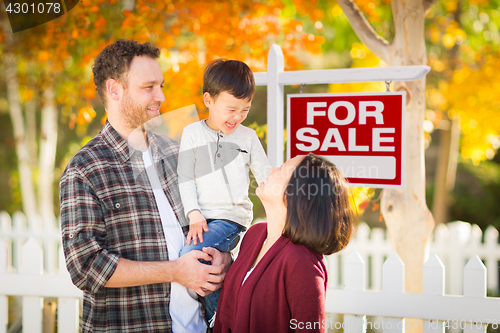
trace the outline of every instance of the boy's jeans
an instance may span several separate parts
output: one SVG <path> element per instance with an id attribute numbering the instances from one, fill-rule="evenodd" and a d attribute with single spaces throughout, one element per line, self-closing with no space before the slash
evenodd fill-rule
<path id="1" fill-rule="evenodd" d="M 208 227 L 209 231 L 203 233 L 203 243 L 198 242 L 195 246 L 192 240 L 190 245 L 185 245 L 180 252 L 180 256 L 193 250 L 202 250 L 203 247 L 211 247 L 215 248 L 221 252 L 228 252 L 235 248 L 240 238 L 241 233 L 245 230 L 243 227 L 235 223 L 229 222 L 227 220 L 207 219 Z M 215 291 L 204 297 L 205 309 L 205 316 L 209 322 L 214 315 L 216 311 L 220 293 L 220 289 Z M 207 264 L 211 264 L 212 263 L 200 259 L 200 262 Z"/>

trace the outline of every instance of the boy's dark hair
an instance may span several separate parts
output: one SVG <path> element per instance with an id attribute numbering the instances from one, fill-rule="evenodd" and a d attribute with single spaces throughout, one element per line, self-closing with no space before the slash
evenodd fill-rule
<path id="1" fill-rule="evenodd" d="M 137 56 L 146 56 L 154 59 L 158 59 L 160 55 L 160 50 L 149 43 L 145 43 L 141 44 L 133 40 L 120 39 L 105 47 L 96 58 L 92 67 L 96 89 L 105 107 L 107 102 L 106 97 L 106 81 L 111 78 L 119 81 L 125 88 L 129 85 L 126 76 L 129 70 L 132 60 Z"/>
<path id="2" fill-rule="evenodd" d="M 322 254 L 327 255 L 340 251 L 348 244 L 355 228 L 355 220 L 349 197 L 349 185 L 337 167 L 331 162 L 310 152 L 294 170 L 285 190 L 284 199 L 287 209 L 285 225 L 283 235 L 288 238 L 294 243 L 303 245 Z"/>
<path id="3" fill-rule="evenodd" d="M 203 81 L 203 93 L 208 92 L 213 99 L 216 99 L 221 92 L 226 92 L 238 99 L 252 100 L 255 92 L 255 83 L 253 73 L 248 66 L 243 62 L 235 60 L 229 60 L 221 58 L 213 61 L 206 66 Z"/>

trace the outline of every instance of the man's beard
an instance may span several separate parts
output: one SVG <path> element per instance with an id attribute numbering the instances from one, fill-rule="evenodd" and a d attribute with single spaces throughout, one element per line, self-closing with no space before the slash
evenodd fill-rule
<path id="1" fill-rule="evenodd" d="M 140 128 L 144 131 L 145 130 L 150 130 L 160 125 L 161 121 L 161 115 L 151 118 L 148 115 L 147 106 L 142 106 L 134 102 L 127 91 L 124 95 L 123 100 L 121 106 L 121 112 L 124 120 L 128 128 L 135 130 Z"/>

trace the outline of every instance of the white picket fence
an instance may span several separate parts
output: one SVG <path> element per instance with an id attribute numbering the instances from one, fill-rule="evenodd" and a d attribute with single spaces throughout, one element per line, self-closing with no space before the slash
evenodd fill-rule
<path id="1" fill-rule="evenodd" d="M 353 333 L 365 333 L 369 328 L 386 333 L 391 332 L 403 333 L 407 329 L 421 329 L 424 333 L 439 332 L 444 333 L 445 327 L 460 332 L 486 332 L 487 326 L 491 325 L 492 329 L 498 329 L 500 321 L 500 298 L 486 297 L 487 269 L 477 255 L 473 256 L 463 270 L 463 279 L 464 285 L 463 296 L 451 295 L 445 295 L 445 267 L 437 255 L 432 253 L 423 268 L 423 294 L 405 293 L 404 265 L 396 252 L 392 252 L 383 265 L 382 291 L 370 291 L 365 289 L 365 263 L 358 251 L 353 251 L 344 262 L 344 288 L 329 288 L 327 292 L 326 309 L 328 313 L 344 313 L 343 323 L 337 320 L 332 316 L 324 323 L 323 327 L 333 330 L 343 328 L 344 332 Z M 367 321 L 366 315 L 383 317 L 381 321 L 371 322 Z M 424 319 L 419 321 L 414 320 L 406 322 L 405 318 Z"/>
<path id="2" fill-rule="evenodd" d="M 23 213 L 17 212 L 11 217 L 5 212 L 0 212 L 0 333 L 7 333 L 8 313 L 7 296 L 22 296 L 22 322 L 23 332 L 42 333 L 42 317 L 44 302 L 44 298 L 57 298 L 58 324 L 58 332 L 78 332 L 79 328 L 80 303 L 83 296 L 82 292 L 73 285 L 65 265 L 61 244 L 61 236 L 58 221 L 54 218 L 41 219 L 38 215 L 27 219 Z"/>
<path id="3" fill-rule="evenodd" d="M 486 298 L 486 287 L 494 293 L 498 292 L 500 249 L 497 230 L 491 227 L 486 230 L 483 243 L 481 230 L 477 226 L 462 222 L 453 222 L 436 228 L 430 247 L 430 256 L 424 268 L 424 293 L 420 295 L 403 293 L 404 269 L 397 255 L 391 252 L 390 243 L 384 230 L 376 228 L 371 229 L 364 223 L 360 224 L 354 238 L 346 249 L 327 258 L 329 274 L 329 288 L 327 296 L 327 312 L 332 313 L 344 313 L 344 332 L 362 332 L 367 326 L 378 331 L 378 327 L 370 327 L 364 315 L 385 317 L 384 324 L 393 323 L 398 333 L 405 317 L 433 320 L 430 328 L 437 328 L 442 332 L 442 321 L 452 321 L 459 324 L 498 320 L 500 315 L 499 298 Z M 6 332 L 7 318 L 7 296 L 22 296 L 23 331 L 33 333 L 42 332 L 42 297 L 58 297 L 58 332 L 78 332 L 78 318 L 82 293 L 72 284 L 65 266 L 62 252 L 59 227 L 55 219 L 42 220 L 38 218 L 26 219 L 22 213 L 15 213 L 11 218 L 6 212 L 0 212 L 0 333 Z M 330 316 L 332 329 L 342 324 Z M 484 330 L 484 324 L 479 324 L 478 329 Z M 382 326 L 384 331 L 392 331 L 388 327 Z M 464 273 L 464 265 L 469 262 Z M 480 259 L 484 259 L 485 268 Z"/>
<path id="4" fill-rule="evenodd" d="M 487 270 L 488 284 L 486 289 L 494 295 L 498 294 L 500 284 L 499 280 L 500 254 L 499 233 L 493 226 L 489 226 L 484 233 L 484 243 L 483 234 L 479 227 L 465 222 L 452 222 L 445 225 L 441 224 L 436 227 L 431 240 L 429 254 L 436 253 L 446 266 L 446 283 L 446 294 L 462 295 L 463 289 L 463 267 L 472 257 L 476 255 L 483 260 Z M 330 272 L 329 277 L 331 287 L 340 287 L 344 282 L 341 268 L 345 259 L 354 250 L 358 251 L 368 267 L 365 271 L 365 288 L 373 290 L 382 290 L 382 265 L 392 252 L 389 238 L 386 231 L 380 228 L 371 229 L 364 223 L 360 223 L 355 235 L 347 247 L 339 253 L 329 256 L 328 260 Z"/>

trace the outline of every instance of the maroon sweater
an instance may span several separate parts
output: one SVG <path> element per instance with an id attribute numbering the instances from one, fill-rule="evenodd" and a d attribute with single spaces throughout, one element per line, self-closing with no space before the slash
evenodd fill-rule
<path id="1" fill-rule="evenodd" d="M 293 244 L 289 239 L 282 236 L 277 240 L 256 266 L 242 287 L 242 281 L 257 257 L 267 236 L 267 223 L 259 223 L 250 228 L 243 239 L 238 257 L 227 273 L 218 304 L 214 332 L 259 333 L 271 332 L 275 333 L 286 332 L 323 332 L 326 324 L 325 307 L 325 301 L 327 282 L 327 269 L 322 255 L 301 245 Z"/>

